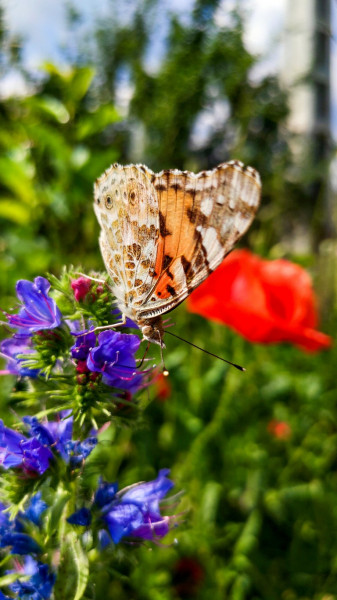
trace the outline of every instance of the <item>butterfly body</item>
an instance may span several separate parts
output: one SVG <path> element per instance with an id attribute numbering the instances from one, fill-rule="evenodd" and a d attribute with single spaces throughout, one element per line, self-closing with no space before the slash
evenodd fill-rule
<path id="1" fill-rule="evenodd" d="M 112 283 L 111 287 L 122 313 L 136 322 L 141 329 L 145 339 L 163 346 L 164 331 L 161 316 L 177 306 L 216 268 L 251 224 L 259 203 L 260 191 L 260 181 L 258 173 L 250 167 L 244 167 L 238 160 L 220 165 L 211 171 L 203 171 L 197 174 L 186 171 L 166 170 L 156 174 L 143 165 L 112 165 L 95 183 L 95 199 L 94 208 L 101 228 L 100 245 L 104 262 Z"/>

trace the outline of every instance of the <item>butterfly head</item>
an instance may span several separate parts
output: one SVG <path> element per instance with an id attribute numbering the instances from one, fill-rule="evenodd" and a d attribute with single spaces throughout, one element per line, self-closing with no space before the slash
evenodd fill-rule
<path id="1" fill-rule="evenodd" d="M 157 344 L 162 348 L 166 347 L 163 341 L 164 330 L 162 320 L 160 316 L 155 319 L 146 319 L 139 323 L 144 339 L 148 340 L 149 342 Z"/>

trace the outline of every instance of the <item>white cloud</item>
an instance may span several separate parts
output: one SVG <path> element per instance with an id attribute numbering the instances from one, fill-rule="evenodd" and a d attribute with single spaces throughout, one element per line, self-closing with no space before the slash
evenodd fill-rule
<path id="1" fill-rule="evenodd" d="M 18 35 L 25 40 L 25 53 L 24 55 L 25 63 L 28 69 L 36 69 L 45 60 L 60 60 L 57 44 L 60 40 L 60 32 L 64 30 L 63 22 L 65 17 L 64 4 L 60 2 L 47 2 L 44 0 L 30 0 L 28 3 L 23 0 L 5 0 L 4 4 L 5 12 L 5 22 L 11 34 Z"/>

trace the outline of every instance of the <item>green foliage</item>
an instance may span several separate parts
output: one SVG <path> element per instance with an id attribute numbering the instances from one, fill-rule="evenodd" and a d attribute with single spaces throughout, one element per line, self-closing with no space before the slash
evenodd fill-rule
<path id="1" fill-rule="evenodd" d="M 1 287 L 5 291 L 13 288 L 16 280 L 25 272 L 28 278 L 48 269 L 58 271 L 62 263 L 78 262 L 79 256 L 87 256 L 88 262 L 94 263 L 97 259 L 94 218 L 90 206 L 93 181 L 119 153 L 106 147 L 104 143 L 104 131 L 119 119 L 117 112 L 112 106 L 105 104 L 96 105 L 89 102 L 88 95 L 93 76 L 93 69 L 88 67 L 75 67 L 63 74 L 53 65 L 45 65 L 46 77 L 37 94 L 18 99 L 9 99 L 2 102 L 0 115 L 1 183 L 0 218 L 3 224 L 4 233 L 0 259 L 1 269 Z"/>

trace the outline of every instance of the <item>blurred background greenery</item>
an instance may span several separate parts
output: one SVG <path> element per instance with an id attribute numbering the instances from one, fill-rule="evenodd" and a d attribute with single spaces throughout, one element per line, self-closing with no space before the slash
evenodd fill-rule
<path id="1" fill-rule="evenodd" d="M 6 25 L 5 2 L 1 8 L 0 57 L 3 78 L 14 69 L 25 83 L 25 94 L 0 94 L 0 219 L 2 234 L 0 245 L 0 306 L 4 311 L 15 305 L 15 281 L 51 272 L 59 274 L 63 264 L 81 266 L 86 271 L 103 269 L 97 242 L 98 228 L 92 209 L 92 182 L 113 162 L 142 162 L 154 170 L 176 168 L 197 171 L 235 157 L 259 169 L 263 183 L 262 207 L 243 244 L 266 258 L 285 257 L 307 267 L 313 276 L 320 306 L 322 330 L 334 337 L 336 329 L 336 277 L 335 204 L 331 173 L 335 152 L 330 128 L 329 91 L 329 53 L 320 51 L 330 35 L 323 1 L 308 1 L 314 13 L 313 52 L 307 72 L 297 82 L 312 93 L 312 125 L 304 132 L 290 126 L 294 105 L 294 91 L 275 75 L 251 77 L 260 60 L 246 48 L 243 2 L 232 7 L 216 0 L 195 0 L 182 16 L 158 0 L 135 2 L 110 0 L 107 18 L 92 21 L 88 37 L 80 37 L 81 10 L 67 3 L 69 44 L 66 68 L 49 63 L 33 74 L 23 60 L 25 39 L 19 40 Z M 337 599 L 337 428 L 336 349 L 312 356 L 288 345 L 266 346 L 250 344 L 234 333 L 189 313 L 182 306 L 172 314 L 179 335 L 211 350 L 247 367 L 246 375 L 237 372 L 183 344 L 168 338 L 166 355 L 170 386 L 166 400 L 154 388 L 150 393 L 154 400 L 146 409 L 147 427 L 138 432 L 110 431 L 96 461 L 108 480 L 119 479 L 121 485 L 154 477 L 158 467 L 171 467 L 177 490 L 185 491 L 180 507 L 183 523 L 165 547 L 117 549 L 109 570 L 98 570 L 95 587 L 88 589 L 87 598 L 170 600 L 176 598 L 274 600 Z M 162 38 L 164 50 L 154 69 L 147 66 L 157 37 Z M 218 19 L 221 6 L 228 19 Z M 122 90 L 127 88 L 127 98 L 121 101 Z M 11 382 L 3 382 L 3 391 L 7 391 Z"/>

